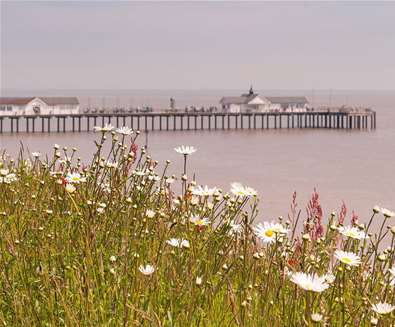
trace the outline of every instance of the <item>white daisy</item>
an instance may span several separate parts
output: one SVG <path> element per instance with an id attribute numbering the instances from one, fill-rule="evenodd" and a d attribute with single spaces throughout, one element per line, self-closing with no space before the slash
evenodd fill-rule
<path id="1" fill-rule="evenodd" d="M 377 205 L 376 204 L 373 208 L 373 212 L 376 214 L 378 214 L 381 210 L 379 206 Z"/>
<path id="2" fill-rule="evenodd" d="M 127 136 L 133 134 L 133 130 L 125 126 L 122 127 L 117 129 L 116 132 L 123 135 Z"/>
<path id="3" fill-rule="evenodd" d="M 16 181 L 17 181 L 17 177 L 15 173 L 10 173 L 5 175 L 1 174 L 0 179 L 0 184 L 4 183 L 5 184 L 10 184 Z M 3 169 L 3 174 L 6 171 L 8 172 L 8 170 L 4 170 Z"/>
<path id="4" fill-rule="evenodd" d="M 8 169 L 0 169 L 0 174 L 1 176 L 5 176 L 8 175 L 9 171 Z"/>
<path id="5" fill-rule="evenodd" d="M 389 218 L 393 217 L 395 216 L 395 212 L 392 211 L 385 208 L 382 208 L 381 211 L 384 216 L 384 217 Z"/>
<path id="6" fill-rule="evenodd" d="M 395 311 L 395 306 L 391 305 L 391 304 L 379 302 L 380 303 L 374 304 L 372 306 L 372 310 L 381 315 L 385 315 L 391 313 L 394 309 Z"/>
<path id="7" fill-rule="evenodd" d="M 202 218 L 198 216 L 192 216 L 190 219 L 191 222 L 195 225 L 200 227 L 209 225 L 210 224 L 210 220 L 207 218 Z"/>
<path id="8" fill-rule="evenodd" d="M 65 181 L 66 179 L 67 183 L 76 184 L 82 183 L 86 181 L 86 178 L 82 176 L 78 173 L 68 173 L 65 178 Z"/>
<path id="9" fill-rule="evenodd" d="M 359 256 L 352 252 L 348 252 L 340 250 L 336 250 L 334 256 L 335 254 L 335 258 L 339 260 L 341 262 L 350 266 L 357 266 L 361 264 L 361 260 Z"/>
<path id="10" fill-rule="evenodd" d="M 346 226 L 342 226 L 338 228 L 338 229 L 341 234 L 347 237 L 360 240 L 369 238 L 367 234 L 363 231 L 357 228 L 358 227 Z"/>
<path id="11" fill-rule="evenodd" d="M 149 275 L 153 274 L 155 270 L 155 269 L 152 265 L 148 264 L 146 266 L 140 265 L 139 267 L 139 271 L 143 274 L 148 276 Z"/>
<path id="12" fill-rule="evenodd" d="M 230 231 L 229 231 L 231 235 L 240 235 L 243 231 L 243 226 L 240 224 L 235 223 L 231 222 L 230 225 Z"/>
<path id="13" fill-rule="evenodd" d="M 324 276 L 320 277 L 314 274 L 306 274 L 302 272 L 295 272 L 297 273 L 293 273 L 291 277 L 291 281 L 296 284 L 303 289 L 307 291 L 319 292 L 323 292 L 325 290 L 329 287 L 329 284 L 326 282 Z"/>
<path id="14" fill-rule="evenodd" d="M 312 315 L 311 313 L 311 318 L 313 322 L 321 322 L 323 319 L 323 315 L 319 313 L 313 313 Z"/>
<path id="15" fill-rule="evenodd" d="M 166 243 L 174 247 L 183 248 L 189 248 L 190 246 L 190 244 L 188 240 L 182 239 L 170 238 L 172 239 L 167 240 Z"/>
<path id="16" fill-rule="evenodd" d="M 93 128 L 95 132 L 101 132 L 106 133 L 104 132 L 109 132 L 115 129 L 115 127 L 110 124 L 106 124 L 104 127 L 96 126 Z"/>
<path id="17" fill-rule="evenodd" d="M 156 213 L 154 213 L 156 212 L 150 209 L 147 209 L 146 212 L 146 216 L 149 218 L 154 218 Z"/>
<path id="18" fill-rule="evenodd" d="M 333 273 L 329 272 L 327 274 L 323 275 L 323 276 L 325 280 L 328 284 L 332 284 L 335 281 L 336 277 Z"/>
<path id="19" fill-rule="evenodd" d="M 259 238 L 265 243 L 272 243 L 283 238 L 288 232 L 288 230 L 278 223 L 275 223 L 263 222 L 263 224 L 259 224 L 255 227 L 253 228 L 256 235 Z"/>
<path id="20" fill-rule="evenodd" d="M 177 153 L 184 155 L 190 155 L 197 151 L 193 146 L 186 146 L 182 145 L 174 149 Z"/>
<path id="21" fill-rule="evenodd" d="M 108 160 L 105 163 L 106 167 L 112 169 L 116 169 L 118 167 L 118 163 L 116 161 Z"/>
<path id="22" fill-rule="evenodd" d="M 35 158 L 37 158 L 41 156 L 41 153 L 39 152 L 32 152 L 32 156 Z"/>
<path id="23" fill-rule="evenodd" d="M 133 170 L 132 174 L 140 177 L 143 176 L 145 176 L 147 172 L 145 170 L 141 170 L 135 169 L 137 170 Z"/>
<path id="24" fill-rule="evenodd" d="M 207 196 L 205 197 L 211 196 L 216 192 L 216 188 L 209 188 L 207 185 L 203 187 L 204 186 L 199 185 L 192 190 L 192 194 L 198 196 Z"/>
<path id="25" fill-rule="evenodd" d="M 66 184 L 65 188 L 66 192 L 71 193 L 75 192 L 76 191 L 76 187 L 74 185 L 67 183 L 69 184 Z"/>
<path id="26" fill-rule="evenodd" d="M 242 184 L 238 183 L 232 183 L 231 186 L 231 192 L 236 196 L 244 197 L 245 196 L 256 196 L 257 194 L 256 190 L 250 187 L 244 186 Z"/>

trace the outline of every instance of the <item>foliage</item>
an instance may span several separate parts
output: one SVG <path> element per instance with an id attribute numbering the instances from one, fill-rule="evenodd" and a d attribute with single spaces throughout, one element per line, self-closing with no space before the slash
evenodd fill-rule
<path id="1" fill-rule="evenodd" d="M 76 156 L 76 149 L 62 151 L 55 145 L 52 159 L 42 160 L 37 152 L 29 159 L 10 160 L 5 154 L 0 162 L 0 290 L 0 321 L 5 325 L 32 326 L 260 326 L 301 326 L 306 325 L 349 326 L 389 326 L 395 317 L 394 312 L 378 313 L 382 308 L 372 307 L 379 302 L 388 302 L 390 311 L 395 300 L 394 281 L 394 228 L 385 228 L 393 213 L 375 207 L 368 225 L 362 225 L 354 217 L 352 226 L 344 227 L 332 213 L 326 226 L 316 190 L 307 208 L 307 218 L 302 223 L 294 194 L 289 219 L 257 225 L 253 222 L 258 216 L 258 199 L 253 189 L 235 183 L 229 194 L 215 188 L 199 187 L 186 176 L 186 163 L 192 153 L 184 153 L 184 172 L 179 180 L 181 195 L 175 194 L 177 178 L 166 174 L 170 161 L 159 175 L 155 170 L 158 163 L 136 146 L 137 134 L 125 129 L 118 133 L 108 126 L 99 130 L 101 136 L 91 163 L 85 168 Z M 349 260 L 339 256 L 338 249 L 352 253 L 361 260 L 352 266 Z M 383 219 L 380 231 L 372 236 L 369 229 L 373 219 Z M 110 151 L 103 151 L 105 143 L 110 143 Z M 380 245 L 386 242 L 391 246 L 385 249 Z"/>

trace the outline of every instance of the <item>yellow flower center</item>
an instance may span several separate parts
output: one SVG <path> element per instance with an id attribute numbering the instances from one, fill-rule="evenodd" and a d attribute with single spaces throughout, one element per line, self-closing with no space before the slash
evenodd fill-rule
<path id="1" fill-rule="evenodd" d="M 352 260 L 350 258 L 346 257 L 345 257 L 341 259 L 342 262 L 348 264 L 352 263 Z"/>
<path id="2" fill-rule="evenodd" d="M 265 231 L 265 236 L 270 237 L 272 237 L 274 235 L 274 231 L 272 230 L 269 230 Z"/>
<path id="3" fill-rule="evenodd" d="M 359 237 L 357 236 L 359 235 L 355 232 L 353 231 L 349 231 L 345 233 L 346 235 L 347 236 L 353 238 Z"/>

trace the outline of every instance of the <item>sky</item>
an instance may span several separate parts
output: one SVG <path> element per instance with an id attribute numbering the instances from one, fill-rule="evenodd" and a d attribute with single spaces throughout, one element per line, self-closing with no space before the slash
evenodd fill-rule
<path id="1" fill-rule="evenodd" d="M 260 89 L 356 89 L 395 90 L 395 2 L 346 2 L 280 2 L 112 2 L 1 1 L 1 49 L 0 89 L 243 89 L 252 84 Z"/>

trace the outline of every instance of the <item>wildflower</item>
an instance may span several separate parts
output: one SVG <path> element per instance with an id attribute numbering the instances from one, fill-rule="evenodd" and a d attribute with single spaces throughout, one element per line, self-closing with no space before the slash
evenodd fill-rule
<path id="1" fill-rule="evenodd" d="M 8 175 L 9 171 L 8 169 L 0 169 L 0 174 L 1 176 L 5 176 Z"/>
<path id="2" fill-rule="evenodd" d="M 395 311 L 395 306 L 391 305 L 391 304 L 379 302 L 379 303 L 372 305 L 372 310 L 381 315 L 385 315 L 391 313 L 394 309 Z"/>
<path id="3" fill-rule="evenodd" d="M 166 182 L 167 184 L 171 184 L 174 183 L 175 179 L 172 177 L 168 177 L 167 179 L 166 177 Z"/>
<path id="4" fill-rule="evenodd" d="M 192 205 L 197 205 L 199 202 L 199 197 L 195 196 L 192 196 L 191 201 L 190 201 Z"/>
<path id="5" fill-rule="evenodd" d="M 70 173 L 66 175 L 65 180 L 67 183 L 78 184 L 86 181 L 86 178 L 81 176 L 79 173 Z"/>
<path id="6" fill-rule="evenodd" d="M 368 238 L 368 235 L 363 231 L 362 231 L 356 227 L 348 226 L 340 226 L 338 229 L 341 234 L 347 237 L 359 240 Z"/>
<path id="7" fill-rule="evenodd" d="M 311 316 L 312 321 L 315 322 L 321 322 L 323 319 L 323 315 L 319 313 L 313 313 Z"/>
<path id="8" fill-rule="evenodd" d="M 256 196 L 257 194 L 257 193 L 253 188 L 245 186 L 239 183 L 232 183 L 231 186 L 231 191 L 234 195 L 243 197 L 246 196 Z"/>
<path id="9" fill-rule="evenodd" d="M 137 154 L 138 148 L 137 144 L 133 143 L 131 147 L 131 155 L 135 157 Z"/>
<path id="10" fill-rule="evenodd" d="M 132 174 L 137 176 L 141 177 L 146 175 L 146 171 L 144 170 L 137 170 L 137 169 L 133 171 Z"/>
<path id="11" fill-rule="evenodd" d="M 114 126 L 113 126 L 110 124 L 106 124 L 104 127 L 96 126 L 93 128 L 95 132 L 102 132 L 104 133 L 109 132 L 113 130 L 114 130 Z"/>
<path id="12" fill-rule="evenodd" d="M 118 167 L 118 163 L 114 161 L 108 160 L 105 164 L 107 168 L 111 168 L 114 169 Z"/>
<path id="13" fill-rule="evenodd" d="M 183 145 L 174 149 L 177 153 L 185 155 L 190 155 L 197 151 L 193 146 L 185 146 Z"/>
<path id="14" fill-rule="evenodd" d="M 76 191 L 76 187 L 71 184 L 66 184 L 65 188 L 66 192 L 71 193 L 75 192 Z"/>
<path id="15" fill-rule="evenodd" d="M 118 133 L 122 135 L 127 136 L 133 134 L 133 130 L 125 126 L 120 128 L 119 128 L 115 131 Z"/>
<path id="16" fill-rule="evenodd" d="M 139 266 L 139 270 L 142 274 L 146 275 L 150 275 L 154 273 L 155 269 L 152 265 L 147 264 L 146 266 L 141 265 Z"/>
<path id="17" fill-rule="evenodd" d="M 335 280 L 336 278 L 335 274 L 334 276 L 331 272 L 329 272 L 323 276 L 325 279 L 325 280 L 328 284 L 332 284 Z"/>
<path id="18" fill-rule="evenodd" d="M 348 252 L 340 250 L 336 250 L 335 253 L 335 257 L 341 262 L 350 266 L 357 266 L 361 264 L 361 262 L 360 257 L 355 254 L 352 252 Z"/>
<path id="19" fill-rule="evenodd" d="M 379 261 L 385 261 L 387 258 L 388 257 L 384 254 L 381 254 L 377 257 Z"/>
<path id="20" fill-rule="evenodd" d="M 373 210 L 374 213 L 377 214 L 381 211 L 380 207 L 377 205 L 375 205 L 372 210 Z"/>
<path id="21" fill-rule="evenodd" d="M 112 255 L 112 257 L 111 255 L 109 259 L 110 261 L 111 262 L 116 262 L 117 259 L 116 256 Z"/>
<path id="22" fill-rule="evenodd" d="M 203 187 L 199 185 L 200 186 L 198 186 L 192 190 L 192 194 L 198 196 L 207 196 L 205 197 L 211 196 L 216 192 L 216 188 L 215 187 L 210 189 L 207 185 Z"/>
<path id="23" fill-rule="evenodd" d="M 202 218 L 198 216 L 192 216 L 190 219 L 191 222 L 195 225 L 199 227 L 201 227 L 206 226 L 210 224 L 210 220 L 207 218 Z"/>
<path id="24" fill-rule="evenodd" d="M 200 286 L 202 283 L 202 277 L 197 276 L 196 279 L 195 284 L 196 282 L 196 285 Z"/>
<path id="25" fill-rule="evenodd" d="M 395 212 L 389 210 L 385 208 L 382 208 L 381 211 L 385 218 L 390 218 L 395 216 Z"/>
<path id="26" fill-rule="evenodd" d="M 37 158 L 41 156 L 41 153 L 39 152 L 32 152 L 32 156 L 35 158 Z"/>
<path id="27" fill-rule="evenodd" d="M 155 215 L 155 211 L 154 211 L 150 209 L 149 209 L 147 210 L 146 211 L 146 216 L 149 218 L 153 218 Z"/>
<path id="28" fill-rule="evenodd" d="M 4 183 L 5 184 L 10 184 L 18 180 L 15 173 L 8 173 L 8 170 L 6 169 L 2 169 L 0 173 L 0 184 Z"/>
<path id="29" fill-rule="evenodd" d="M 317 275 L 313 274 L 306 274 L 301 272 L 297 272 L 291 275 L 291 281 L 296 284 L 303 289 L 307 291 L 319 292 L 323 292 L 325 290 L 329 287 L 329 284 L 326 282 L 324 277 L 318 277 Z"/>
<path id="30" fill-rule="evenodd" d="M 167 240 L 166 243 L 174 247 L 183 248 L 189 248 L 190 246 L 190 244 L 188 240 L 182 239 L 170 238 L 172 239 Z"/>
<path id="31" fill-rule="evenodd" d="M 281 224 L 277 223 L 262 222 L 264 223 L 262 224 L 258 224 L 255 228 L 254 226 L 254 231 L 257 237 L 258 237 L 265 243 L 273 243 L 274 241 L 282 239 L 284 235 L 288 234 L 288 230 L 284 228 Z"/>
<path id="32" fill-rule="evenodd" d="M 242 233 L 243 229 L 242 225 L 240 224 L 235 223 L 231 222 L 230 224 L 230 228 L 231 228 L 229 232 L 230 232 L 231 235 L 237 235 Z"/>
<path id="33" fill-rule="evenodd" d="M 101 207 L 97 208 L 96 211 L 100 214 L 102 214 L 105 210 L 105 208 Z"/>

